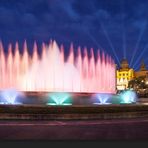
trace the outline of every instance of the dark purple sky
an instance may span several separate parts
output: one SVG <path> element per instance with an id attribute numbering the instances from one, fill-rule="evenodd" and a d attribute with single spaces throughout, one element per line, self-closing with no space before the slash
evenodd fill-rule
<path id="1" fill-rule="evenodd" d="M 148 51 L 147 47 L 148 43 L 148 0 L 0 0 L 0 37 L 5 47 L 5 51 L 9 42 L 15 43 L 18 40 L 21 46 L 26 38 L 30 50 L 31 50 L 34 40 L 36 40 L 40 47 L 42 41 L 47 43 L 51 38 L 56 40 L 59 45 L 63 43 L 66 49 L 69 47 L 71 42 L 73 42 L 76 49 L 79 44 L 82 47 L 87 46 L 88 48 L 92 47 L 96 50 L 100 48 L 104 49 L 108 53 L 114 58 L 117 64 L 123 57 L 127 58 L 131 66 L 134 66 L 135 69 L 139 68 L 139 64 L 137 64 L 141 61 L 142 57 L 148 66 Z"/>

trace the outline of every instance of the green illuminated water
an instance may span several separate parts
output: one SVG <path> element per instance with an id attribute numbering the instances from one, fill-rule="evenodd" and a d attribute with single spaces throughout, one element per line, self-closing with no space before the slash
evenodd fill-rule
<path id="1" fill-rule="evenodd" d="M 72 105 L 72 102 L 70 94 L 66 93 L 52 93 L 50 94 L 49 95 L 49 101 L 48 99 L 49 103 L 48 101 L 47 105 Z"/>

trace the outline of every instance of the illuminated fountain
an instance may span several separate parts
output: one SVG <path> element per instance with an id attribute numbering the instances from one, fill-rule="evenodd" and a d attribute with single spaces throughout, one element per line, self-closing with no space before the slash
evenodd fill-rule
<path id="1" fill-rule="evenodd" d="M 120 98 L 121 100 L 120 104 L 127 104 L 136 103 L 137 101 L 137 97 L 136 92 L 129 90 L 125 91 L 124 92 L 120 94 Z"/>
<path id="2" fill-rule="evenodd" d="M 46 104 L 48 105 L 72 105 L 71 101 L 70 94 L 66 93 L 50 93 L 49 96 L 50 100 L 49 98 L 49 103 Z"/>
<path id="3" fill-rule="evenodd" d="M 21 93 L 15 90 L 11 89 L 7 90 L 5 90 L 0 92 L 0 104 L 14 104 L 12 105 L 17 104 L 21 104 L 21 102 L 19 102 L 18 103 L 17 98 L 22 95 Z"/>
<path id="4" fill-rule="evenodd" d="M 95 97 L 95 103 L 92 104 L 100 105 L 111 104 L 109 101 L 109 98 L 110 100 L 112 96 L 108 94 L 96 94 Z"/>
<path id="5" fill-rule="evenodd" d="M 43 42 L 42 47 L 42 53 L 40 58 L 38 51 L 37 45 L 38 44 L 34 43 L 33 52 L 32 56 L 28 54 L 27 44 L 25 41 L 24 45 L 23 54 L 20 54 L 19 49 L 18 43 L 16 43 L 15 48 L 13 53 L 13 51 L 11 43 L 8 48 L 8 54 L 5 54 L 3 47 L 1 42 L 0 45 L 0 89 L 6 89 L 13 88 L 19 91 L 23 91 L 28 92 L 28 91 L 35 92 L 33 91 L 40 92 L 67 92 L 98 93 L 115 93 L 115 65 L 113 60 L 109 56 L 104 54 L 104 52 L 100 53 L 99 50 L 95 59 L 93 48 L 90 51 L 90 57 L 86 48 L 85 47 L 82 53 L 80 46 L 77 50 L 77 54 L 74 54 L 74 50 L 73 46 L 70 47 L 70 51 L 67 60 L 64 54 L 64 49 L 62 45 L 60 49 L 54 40 L 47 47 Z"/>
<path id="6" fill-rule="evenodd" d="M 8 49 L 8 53 L 6 54 L 3 47 L 2 42 L 0 42 L 0 90 L 6 92 L 4 91 L 13 88 L 19 92 L 23 92 L 27 95 L 29 93 L 35 93 L 35 91 L 38 96 L 38 92 L 45 93 L 50 93 L 49 98 L 53 100 L 55 104 L 62 105 L 67 97 L 66 93 L 75 94 L 79 93 L 83 94 L 84 93 L 90 94 L 88 95 L 101 93 L 114 94 L 115 92 L 115 64 L 111 57 L 107 55 L 103 52 L 98 51 L 96 56 L 94 55 L 94 51 L 91 47 L 90 52 L 89 52 L 86 47 L 82 50 L 79 46 L 77 50 L 71 44 L 68 56 L 66 57 L 64 53 L 64 47 L 62 46 L 58 47 L 57 43 L 55 41 L 51 41 L 48 46 L 43 43 L 42 44 L 41 56 L 38 52 L 38 48 L 36 42 L 34 43 L 33 50 L 33 54 L 29 54 L 26 41 L 25 40 L 23 47 L 23 52 L 21 55 L 18 43 L 16 43 L 14 50 L 11 44 L 9 44 Z M 13 104 L 15 96 L 8 101 Z M 59 92 L 58 97 L 56 96 Z M 55 94 L 51 93 L 57 93 Z M 51 102 L 48 103 L 51 104 Z"/>

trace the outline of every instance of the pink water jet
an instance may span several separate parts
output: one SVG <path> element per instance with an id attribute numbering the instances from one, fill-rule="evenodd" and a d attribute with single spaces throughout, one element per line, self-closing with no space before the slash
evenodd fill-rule
<path id="1" fill-rule="evenodd" d="M 107 55 L 103 52 L 97 51 L 97 56 L 95 59 L 94 51 L 91 47 L 90 52 L 90 56 L 89 56 L 87 48 L 81 49 L 81 47 L 78 47 L 76 55 L 74 52 L 74 48 L 72 44 L 70 47 L 70 51 L 66 61 L 64 53 L 64 48 L 61 44 L 60 49 L 55 41 L 51 41 L 48 47 L 43 42 L 42 47 L 42 52 L 40 57 L 38 53 L 38 47 L 35 41 L 33 49 L 33 54 L 29 56 L 26 40 L 23 47 L 23 51 L 22 55 L 19 51 L 19 46 L 17 42 L 13 53 L 12 44 L 9 44 L 8 49 L 8 54 L 4 53 L 3 44 L 0 41 L 0 90 L 9 89 L 11 88 L 16 89 L 19 91 L 38 91 L 42 92 L 46 91 L 51 92 L 62 92 L 95 93 L 115 93 L 115 64 L 111 57 Z"/>

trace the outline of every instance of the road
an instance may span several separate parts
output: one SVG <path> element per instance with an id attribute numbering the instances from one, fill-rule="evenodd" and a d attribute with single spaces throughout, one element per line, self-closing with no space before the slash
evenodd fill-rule
<path id="1" fill-rule="evenodd" d="M 143 140 L 148 140 L 148 119 L 131 119 L 125 120 L 121 119 L 123 120 L 113 120 L 91 121 L 0 121 L 0 140 L 127 140 L 136 140 L 134 139 Z"/>

